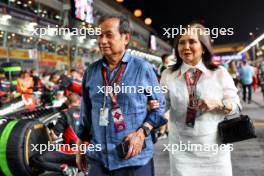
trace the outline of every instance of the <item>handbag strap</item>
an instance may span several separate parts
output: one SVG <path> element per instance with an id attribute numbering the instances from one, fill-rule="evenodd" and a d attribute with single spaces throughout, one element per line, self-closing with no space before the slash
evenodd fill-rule
<path id="1" fill-rule="evenodd" d="M 239 115 L 242 116 L 243 114 L 242 115 L 242 110 L 240 106 L 237 104 L 236 104 L 238 108 L 239 112 Z M 228 116 L 227 114 L 224 118 L 224 120 L 228 120 L 227 116 Z M 231 115 L 230 114 L 230 116 L 231 116 Z"/>

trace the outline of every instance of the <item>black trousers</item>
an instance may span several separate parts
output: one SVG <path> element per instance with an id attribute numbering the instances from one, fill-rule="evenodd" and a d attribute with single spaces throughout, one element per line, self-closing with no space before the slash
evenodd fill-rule
<path id="1" fill-rule="evenodd" d="M 36 167 L 42 170 L 49 171 L 61 172 L 61 165 L 63 164 L 67 164 L 70 166 L 78 167 L 76 165 L 76 158 L 75 154 L 68 154 L 57 151 L 49 151 L 51 152 L 47 152 L 42 155 L 39 155 L 39 154 L 32 157 L 30 161 L 31 161 L 33 167 Z"/>
<path id="2" fill-rule="evenodd" d="M 90 159 L 87 160 L 89 161 L 88 168 L 89 168 L 88 171 L 89 171 L 88 176 L 154 176 L 154 168 L 153 159 L 150 160 L 147 164 L 143 166 L 139 166 L 127 167 L 111 171 L 110 171 L 98 162 Z"/>
<path id="3" fill-rule="evenodd" d="M 243 101 L 246 101 L 246 91 L 248 88 L 248 96 L 247 99 L 248 97 L 248 102 L 251 102 L 252 96 L 252 84 L 247 85 L 243 84 Z"/>

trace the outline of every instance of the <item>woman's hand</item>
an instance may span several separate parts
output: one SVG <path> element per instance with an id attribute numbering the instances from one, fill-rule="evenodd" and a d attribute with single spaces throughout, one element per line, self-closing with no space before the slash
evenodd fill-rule
<path id="1" fill-rule="evenodd" d="M 199 100 L 198 104 L 198 108 L 203 112 L 207 112 L 215 110 L 219 110 L 223 109 L 223 105 L 222 101 L 218 100 Z"/>
<path id="2" fill-rule="evenodd" d="M 152 110 L 158 108 L 159 108 L 160 104 L 158 100 L 152 100 L 148 101 L 148 110 Z"/>

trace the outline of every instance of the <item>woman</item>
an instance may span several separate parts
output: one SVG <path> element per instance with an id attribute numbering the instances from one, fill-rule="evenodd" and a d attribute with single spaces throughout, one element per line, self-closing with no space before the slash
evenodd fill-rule
<path id="1" fill-rule="evenodd" d="M 239 74 L 237 70 L 236 65 L 234 61 L 231 61 L 229 64 L 228 71 L 233 79 L 236 86 L 237 86 L 238 82 L 238 78 Z"/>
<path id="2" fill-rule="evenodd" d="M 167 103 L 167 110 L 170 110 L 169 129 L 170 133 L 169 138 L 169 143 L 171 147 L 170 156 L 170 170 L 171 176 L 232 176 L 232 169 L 230 155 L 230 151 L 233 147 L 229 145 L 221 145 L 218 135 L 217 128 L 218 123 L 223 120 L 226 115 L 236 113 L 240 104 L 239 98 L 237 94 L 237 90 L 231 76 L 223 66 L 218 67 L 212 63 L 212 49 L 210 36 L 204 34 L 205 28 L 199 24 L 190 24 L 189 26 L 192 30 L 185 33 L 178 38 L 176 42 L 176 52 L 177 62 L 172 68 L 168 69 L 162 74 L 161 85 L 167 87 L 166 97 Z"/>

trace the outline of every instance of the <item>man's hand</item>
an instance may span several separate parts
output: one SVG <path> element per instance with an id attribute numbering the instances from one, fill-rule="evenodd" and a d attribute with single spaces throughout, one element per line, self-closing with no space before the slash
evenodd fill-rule
<path id="1" fill-rule="evenodd" d="M 76 153 L 76 162 L 78 169 L 82 171 L 83 172 L 87 172 L 88 170 L 88 164 L 86 160 L 85 155 L 86 154 L 82 153 L 84 151 L 81 151 L 80 147 L 82 143 L 82 141 L 78 139 L 77 143 L 78 147 L 78 151 Z"/>
<path id="2" fill-rule="evenodd" d="M 143 146 L 145 138 L 144 133 L 142 128 L 139 129 L 139 130 L 128 135 L 125 139 L 125 141 L 129 141 L 129 147 L 127 155 L 125 158 L 126 159 L 128 159 L 137 155 L 142 151 Z"/>
<path id="3" fill-rule="evenodd" d="M 58 136 L 54 133 L 55 132 L 51 129 L 49 134 L 52 141 L 54 141 L 58 139 Z"/>

